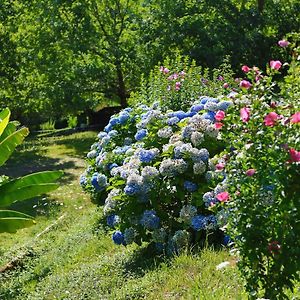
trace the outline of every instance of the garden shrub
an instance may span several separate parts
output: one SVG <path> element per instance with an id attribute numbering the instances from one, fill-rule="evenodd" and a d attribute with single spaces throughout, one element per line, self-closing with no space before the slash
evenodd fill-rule
<path id="1" fill-rule="evenodd" d="M 141 103 L 147 104 L 159 101 L 161 107 L 164 111 L 168 109 L 179 110 L 188 110 L 194 101 L 196 101 L 199 97 L 204 95 L 212 97 L 217 97 L 229 92 L 233 82 L 233 72 L 228 62 L 228 58 L 224 60 L 223 64 L 219 68 L 211 70 L 196 66 L 195 61 L 191 61 L 187 56 L 182 56 L 177 53 L 174 57 L 168 58 L 161 64 L 157 65 L 154 70 L 150 73 L 149 78 L 142 80 L 141 86 L 138 92 L 132 94 L 129 100 L 129 104 L 133 105 Z"/>
<path id="2" fill-rule="evenodd" d="M 260 296 L 270 299 L 289 299 L 286 295 L 286 288 L 293 290 L 295 281 L 299 280 L 300 260 L 300 243 L 299 239 L 300 231 L 300 205 L 299 201 L 300 189 L 299 181 L 300 175 L 300 140 L 299 65 L 299 61 L 295 60 L 291 62 L 288 74 L 280 84 L 282 88 L 278 91 L 278 84 L 275 79 L 286 66 L 279 61 L 271 60 L 265 76 L 258 68 L 244 68 L 251 86 L 246 94 L 235 94 L 234 106 L 230 108 L 223 121 L 225 125 L 222 129 L 222 138 L 230 142 L 227 153 L 228 159 L 225 165 L 226 170 L 229 201 L 225 204 L 229 212 L 229 219 L 228 230 L 239 252 L 239 269 L 247 281 L 246 288 L 253 300 Z M 298 78 L 295 82 L 290 78 Z"/>
<path id="3" fill-rule="evenodd" d="M 195 102 L 188 111 L 171 111 L 163 112 L 158 104 L 154 104 L 150 107 L 142 104 L 134 108 L 127 108 L 111 118 L 104 131 L 99 133 L 99 141 L 93 145 L 91 150 L 88 154 L 89 167 L 81 177 L 81 185 L 93 195 L 93 199 L 98 202 L 104 201 L 104 213 L 107 218 L 107 225 L 113 229 L 112 237 L 115 243 L 127 245 L 131 243 L 154 242 L 157 248 L 169 252 L 179 252 L 191 242 L 202 240 L 206 238 L 207 234 L 223 237 L 218 228 L 222 219 L 222 210 L 213 213 L 208 209 L 210 202 L 215 201 L 209 194 L 213 178 L 223 180 L 222 169 L 215 172 L 218 161 L 214 161 L 214 156 L 222 151 L 222 144 L 218 138 L 218 130 L 215 125 L 215 115 L 223 113 L 231 105 L 231 101 L 220 101 L 216 98 L 202 97 Z M 222 193 L 223 186 L 217 186 L 217 193 Z"/>

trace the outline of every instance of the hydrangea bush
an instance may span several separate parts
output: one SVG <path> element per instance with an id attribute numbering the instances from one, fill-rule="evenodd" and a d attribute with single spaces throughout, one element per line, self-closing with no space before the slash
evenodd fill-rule
<path id="1" fill-rule="evenodd" d="M 212 192 L 211 187 L 219 181 L 224 181 L 224 173 L 220 168 L 220 161 L 213 158 L 223 150 L 219 135 L 219 131 L 215 117 L 224 113 L 232 103 L 209 97 L 201 97 L 186 111 L 171 111 L 163 112 L 157 103 L 149 107 L 143 104 L 133 108 L 127 108 L 111 118 L 104 130 L 98 134 L 99 141 L 93 145 L 88 155 L 89 167 L 81 177 L 80 181 L 83 188 L 92 194 L 94 201 L 104 204 L 103 208 L 107 225 L 111 228 L 113 241 L 117 244 L 127 245 L 133 243 L 154 242 L 158 250 L 170 252 L 179 252 L 191 243 L 206 238 L 206 233 L 215 234 L 222 238 L 219 228 L 224 222 L 222 209 L 212 212 L 209 207 L 220 200 L 216 196 L 223 191 L 224 187 L 220 184 Z"/>

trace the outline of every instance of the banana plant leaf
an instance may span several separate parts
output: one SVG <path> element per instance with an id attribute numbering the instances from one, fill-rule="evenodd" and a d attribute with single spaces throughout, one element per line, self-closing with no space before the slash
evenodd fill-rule
<path id="1" fill-rule="evenodd" d="M 1 143 L 0 141 L 0 154 L 1 152 L 0 159 L 0 166 L 2 166 L 7 160 L 13 152 L 15 148 L 23 142 L 25 138 L 29 133 L 28 129 L 24 127 L 6 137 Z"/>
<path id="2" fill-rule="evenodd" d="M 9 109 L 8 108 L 4 109 L 4 110 L 0 112 L 0 136 L 1 136 L 6 127 L 9 122 L 10 114 L 11 114 Z"/>
<path id="3" fill-rule="evenodd" d="M 6 232 L 13 233 L 17 231 L 19 229 L 30 226 L 35 224 L 35 223 L 34 219 L 30 216 L 20 212 L 9 210 L 0 210 L 0 233 Z"/>

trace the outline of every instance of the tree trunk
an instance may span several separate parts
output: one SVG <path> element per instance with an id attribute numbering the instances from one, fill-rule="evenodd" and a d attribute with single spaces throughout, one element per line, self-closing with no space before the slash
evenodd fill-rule
<path id="1" fill-rule="evenodd" d="M 119 62 L 118 60 L 116 63 L 117 74 L 118 84 L 118 95 L 120 99 L 120 103 L 123 108 L 127 106 L 127 95 L 126 90 L 123 73 L 120 60 Z"/>
<path id="2" fill-rule="evenodd" d="M 265 0 L 258 0 L 257 2 L 258 8 L 258 10 L 261 14 L 264 8 L 265 2 Z"/>

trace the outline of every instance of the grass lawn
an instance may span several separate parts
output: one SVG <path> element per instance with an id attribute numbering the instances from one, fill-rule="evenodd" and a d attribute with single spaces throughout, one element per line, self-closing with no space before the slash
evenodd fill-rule
<path id="1" fill-rule="evenodd" d="M 78 177 L 85 167 L 84 157 L 96 136 L 96 132 L 84 132 L 61 137 L 30 138 L 18 150 L 5 167 L 0 172 L 12 176 L 18 176 L 40 170 L 63 169 L 65 173 L 59 189 L 46 196 L 14 205 L 15 208 L 36 216 L 37 225 L 18 231 L 15 235 L 0 234 L 0 269 L 16 257 L 17 266 L 0 274 L 0 299 L 158 299 L 247 299 L 242 286 L 242 281 L 235 266 L 216 270 L 218 264 L 231 258 L 226 249 L 216 250 L 208 248 L 171 258 L 153 257 L 150 249 L 131 246 L 126 248 L 115 246 L 108 235 L 96 224 L 101 216 L 101 209 L 90 203 L 88 196 L 83 193 L 78 183 Z"/>

